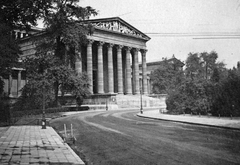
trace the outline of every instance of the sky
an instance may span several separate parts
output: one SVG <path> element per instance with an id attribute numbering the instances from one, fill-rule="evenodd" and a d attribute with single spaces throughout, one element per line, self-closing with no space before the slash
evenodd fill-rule
<path id="1" fill-rule="evenodd" d="M 113 17 L 119 17 L 150 37 L 152 39 L 147 42 L 147 62 L 158 61 L 163 59 L 161 58 L 171 58 L 173 55 L 182 61 L 186 60 L 189 53 L 196 53 L 216 51 L 218 54 L 218 62 L 225 62 L 227 69 L 237 65 L 237 62 L 240 61 L 240 0 L 80 0 L 79 6 L 90 6 L 98 10 L 98 15 L 91 18 L 93 19 Z"/>

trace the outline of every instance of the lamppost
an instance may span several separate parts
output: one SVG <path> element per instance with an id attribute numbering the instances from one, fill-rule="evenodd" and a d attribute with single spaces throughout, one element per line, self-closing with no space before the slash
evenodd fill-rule
<path id="1" fill-rule="evenodd" d="M 106 98 L 106 111 L 108 111 L 108 98 Z"/>
<path id="2" fill-rule="evenodd" d="M 43 87 L 42 91 L 43 95 L 43 100 L 42 115 L 42 129 L 46 129 L 46 125 L 45 110 L 45 81 L 44 83 L 45 79 L 45 76 L 43 79 Z M 44 76 L 46 75 L 45 73 Z"/>
<path id="3" fill-rule="evenodd" d="M 142 101 L 142 89 L 140 85 L 140 113 L 143 114 L 143 110 Z"/>

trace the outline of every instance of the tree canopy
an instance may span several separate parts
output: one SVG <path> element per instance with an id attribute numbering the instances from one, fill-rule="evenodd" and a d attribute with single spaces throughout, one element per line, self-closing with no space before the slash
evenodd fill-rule
<path id="1" fill-rule="evenodd" d="M 35 89 L 43 84 L 42 88 L 49 88 L 48 93 L 51 97 L 49 105 L 55 106 L 59 106 L 59 91 L 61 91 L 62 96 L 66 93 L 71 93 L 75 97 L 78 104 L 81 104 L 83 98 L 89 94 L 87 76 L 85 73 L 75 73 L 75 62 L 78 57 L 81 50 L 81 46 L 87 42 L 86 35 L 91 34 L 93 29 L 91 25 L 85 24 L 85 20 L 91 16 L 95 16 L 98 12 L 96 10 L 90 7 L 82 7 L 77 4 L 78 0 L 54 0 L 52 3 L 52 7 L 47 14 L 42 17 L 45 27 L 45 29 L 42 34 L 32 37 L 32 40 L 36 46 L 36 52 L 34 57 L 28 58 L 25 61 L 28 80 L 29 83 L 23 88 L 23 95 L 24 93 L 26 98 L 28 95 L 27 91 L 35 91 L 36 101 L 39 96 L 45 94 L 41 91 Z"/>
<path id="2" fill-rule="evenodd" d="M 164 93 L 168 94 L 178 88 L 178 86 L 183 80 L 183 70 L 176 69 L 176 67 L 174 67 L 174 64 L 169 63 L 166 58 L 161 64 L 158 69 L 154 70 L 151 74 L 150 77 L 152 82 L 153 90 L 154 93 Z"/>
<path id="3" fill-rule="evenodd" d="M 37 20 L 43 16 L 47 14 L 51 7 L 52 0 L 37 0 L 39 1 L 31 0 L 0 0 L 0 38 L 1 36 L 0 45 L 0 84 L 4 84 L 1 78 L 11 72 L 11 68 L 17 65 L 19 56 L 21 53 L 20 49 L 18 45 L 18 40 L 15 39 L 13 31 L 17 29 L 24 30 L 28 31 L 31 26 L 37 25 Z M 1 93 L 4 85 L 0 85 L 0 91 Z"/>
<path id="4" fill-rule="evenodd" d="M 239 110 L 240 104 L 239 97 L 240 90 L 239 86 L 240 86 L 239 76 L 240 71 L 239 66 L 237 69 L 235 68 L 229 70 L 225 68 L 225 64 L 222 62 L 217 62 L 218 55 L 215 51 L 209 52 L 211 53 L 206 52 L 198 53 L 189 53 L 186 63 L 185 76 L 183 77 L 183 81 L 180 82 L 173 92 L 169 93 L 169 95 L 166 102 L 169 113 L 179 114 L 183 113 L 202 114 L 207 114 L 211 113 L 212 115 L 221 116 L 240 116 L 240 112 Z M 170 78 L 169 81 L 168 79 L 170 85 L 173 81 Z"/>

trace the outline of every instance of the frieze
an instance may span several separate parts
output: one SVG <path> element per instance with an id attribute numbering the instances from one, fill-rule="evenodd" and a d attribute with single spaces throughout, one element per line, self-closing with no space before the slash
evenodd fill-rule
<path id="1" fill-rule="evenodd" d="M 93 26 L 100 28 L 114 31 L 126 34 L 131 34 L 129 35 L 137 36 L 142 38 L 146 38 L 141 34 L 139 33 L 134 30 L 129 28 L 121 23 L 117 21 L 110 21 L 112 22 L 108 21 L 110 22 L 101 22 L 93 23 Z"/>

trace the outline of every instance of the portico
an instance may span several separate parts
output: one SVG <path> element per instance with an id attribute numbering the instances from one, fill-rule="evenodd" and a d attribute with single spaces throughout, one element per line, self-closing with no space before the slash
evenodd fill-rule
<path id="1" fill-rule="evenodd" d="M 85 71 L 88 75 L 90 87 L 89 89 L 92 94 L 112 94 L 114 93 L 122 95 L 135 95 L 140 94 L 140 84 L 141 84 L 141 89 L 146 96 L 147 94 L 146 58 L 146 42 L 151 39 L 149 37 L 121 19 L 117 17 L 104 19 L 88 20 L 87 22 L 91 23 L 94 26 L 95 30 L 93 34 L 87 36 L 88 41 L 87 46 L 82 46 L 81 53 L 76 53 L 77 57 L 76 58 L 75 67 L 76 71 L 80 72 Z M 139 76 L 139 66 L 140 62 L 142 65 L 142 82 L 140 83 Z"/>

